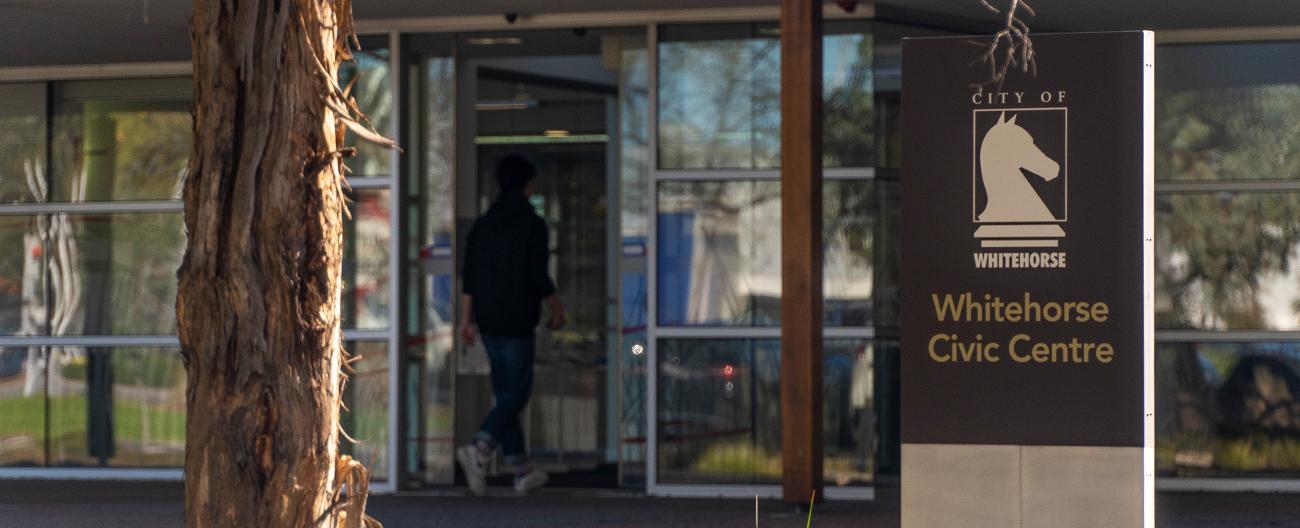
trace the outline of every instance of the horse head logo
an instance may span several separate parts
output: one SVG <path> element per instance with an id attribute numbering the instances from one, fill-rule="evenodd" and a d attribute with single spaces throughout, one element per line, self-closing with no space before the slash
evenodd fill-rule
<path id="1" fill-rule="evenodd" d="M 1007 119 L 1004 111 L 999 116 L 997 122 L 984 134 L 979 151 L 979 162 L 982 183 L 988 201 L 978 216 L 979 222 L 1054 222 L 1056 218 L 1030 184 L 1022 169 L 1047 181 L 1056 179 L 1060 172 L 1060 164 L 1046 155 L 1035 145 L 1033 137 L 1023 128 L 1016 124 L 1017 115 Z"/>

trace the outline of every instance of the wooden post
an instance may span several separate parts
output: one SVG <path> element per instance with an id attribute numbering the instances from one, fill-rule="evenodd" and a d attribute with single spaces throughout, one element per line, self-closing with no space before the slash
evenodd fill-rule
<path id="1" fill-rule="evenodd" d="M 782 291 L 782 331 L 781 385 L 783 465 L 783 497 L 786 502 L 805 504 L 816 494 L 817 500 L 822 497 L 823 436 L 822 431 L 822 127 L 822 6 L 821 0 L 783 0 L 781 13 Z"/>

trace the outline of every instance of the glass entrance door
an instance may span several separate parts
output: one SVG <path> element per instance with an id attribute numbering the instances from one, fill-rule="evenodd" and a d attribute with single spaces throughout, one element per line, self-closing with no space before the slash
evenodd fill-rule
<path id="1" fill-rule="evenodd" d="M 644 304 L 644 249 L 631 261 L 620 253 L 626 220 L 620 187 L 632 166 L 633 190 L 644 196 L 646 165 L 644 32 L 592 29 L 409 37 L 405 42 L 413 82 L 415 150 L 408 176 L 408 237 L 417 239 L 420 251 L 409 259 L 406 386 L 406 472 L 409 486 L 452 484 L 460 479 L 451 458 L 451 447 L 469 440 L 492 405 L 487 359 L 481 347 L 465 347 L 452 330 L 464 315 L 455 312 L 460 289 L 462 244 L 472 222 L 489 207 L 498 194 L 493 171 L 501 157 L 520 153 L 540 171 L 532 203 L 550 227 L 551 271 L 568 316 L 568 326 L 558 331 L 539 330 L 534 392 L 522 424 L 534 461 L 552 473 L 552 486 L 619 486 L 623 460 L 640 466 L 644 432 L 628 420 L 642 420 L 643 395 L 625 392 L 643 390 L 642 371 L 631 371 L 624 326 L 643 333 L 645 309 L 626 310 L 624 286 L 628 266 L 641 268 L 635 301 Z M 628 67 L 637 72 L 636 95 L 628 97 Z M 626 142 L 625 114 L 631 114 L 635 139 Z M 512 469 L 496 463 L 492 469 L 504 481 Z M 635 208 L 642 219 L 634 229 L 644 233 L 645 204 Z"/>
<path id="2" fill-rule="evenodd" d="M 607 332 L 607 215 L 605 186 L 606 144 L 593 138 L 582 142 L 546 144 L 478 144 L 478 157 L 481 167 L 493 167 L 505 155 L 521 154 L 538 166 L 537 194 L 532 197 L 533 204 L 550 228 L 551 250 L 550 268 L 568 317 L 568 325 L 557 331 L 539 329 L 535 381 L 532 399 L 523 421 L 531 453 L 536 461 L 558 473 L 595 470 L 603 465 L 605 445 L 604 424 L 611 403 L 605 398 L 608 345 Z M 604 95 L 596 94 L 573 103 L 597 115 L 604 114 Z M 480 178 L 480 203 L 487 203 L 497 196 L 496 182 L 489 178 Z M 603 132 L 588 130 L 592 136 L 604 136 Z M 473 406 L 481 411 L 486 402 Z"/>
<path id="3" fill-rule="evenodd" d="M 568 326 L 557 331 L 539 330 L 535 382 L 532 398 L 522 420 L 533 460 L 552 473 L 556 484 L 611 486 L 616 483 L 616 460 L 607 456 L 611 420 L 618 420 L 609 395 L 610 317 L 614 300 L 608 280 L 613 263 L 609 257 L 611 209 L 608 202 L 611 162 L 617 155 L 609 134 L 616 121 L 617 71 L 601 61 L 602 36 L 566 31 L 477 36 L 462 38 L 461 61 L 474 72 L 473 100 L 475 180 L 478 213 L 486 210 L 499 192 L 492 170 L 503 156 L 519 153 L 539 169 L 532 203 L 549 228 L 551 250 L 550 269 L 568 316 Z M 458 402 L 458 433 L 471 432 L 492 402 L 483 396 L 488 384 L 480 357 L 467 357 L 457 379 L 478 393 Z"/>

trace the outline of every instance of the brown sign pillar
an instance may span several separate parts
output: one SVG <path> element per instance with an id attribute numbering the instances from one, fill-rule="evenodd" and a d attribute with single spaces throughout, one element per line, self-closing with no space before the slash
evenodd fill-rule
<path id="1" fill-rule="evenodd" d="M 781 14 L 781 60 L 782 310 L 781 388 L 783 465 L 783 500 L 792 503 L 807 503 L 813 496 L 822 499 L 823 444 L 822 439 L 822 325 L 823 303 L 822 280 L 822 4 L 820 0 L 783 0 Z"/>
<path id="2" fill-rule="evenodd" d="M 1150 528 L 1154 526 L 1155 410 L 1154 302 L 1155 34 L 1137 31 L 1033 35 L 1038 67 L 1030 72 L 1013 70 L 995 84 L 978 85 L 990 76 L 981 58 L 996 37 L 904 38 L 902 46 L 902 223 L 908 230 L 901 257 L 901 515 L 902 528 L 1096 528 Z"/>

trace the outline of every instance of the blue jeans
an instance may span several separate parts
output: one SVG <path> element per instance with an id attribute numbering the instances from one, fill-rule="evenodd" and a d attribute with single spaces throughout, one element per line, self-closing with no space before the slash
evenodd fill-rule
<path id="1" fill-rule="evenodd" d="M 534 374 L 535 341 L 532 337 L 524 338 L 482 335 L 482 340 L 487 351 L 491 370 L 491 382 L 494 398 L 494 406 L 481 424 L 475 438 L 494 446 L 499 445 L 508 464 L 521 464 L 527 460 L 526 446 L 519 418 L 530 398 Z"/>

